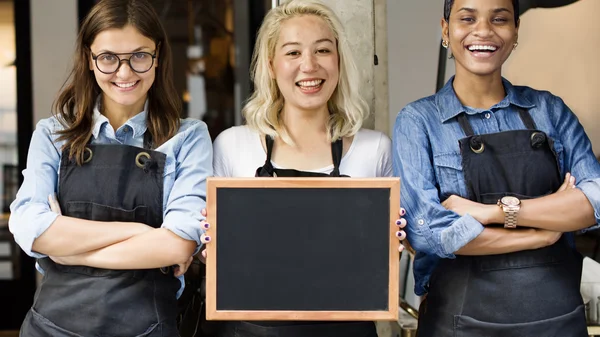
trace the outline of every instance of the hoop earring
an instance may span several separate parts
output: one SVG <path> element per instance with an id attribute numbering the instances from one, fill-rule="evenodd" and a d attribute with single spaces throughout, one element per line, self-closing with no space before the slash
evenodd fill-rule
<path id="1" fill-rule="evenodd" d="M 513 50 L 516 50 L 519 44 L 520 43 L 516 42 L 513 44 Z"/>
<path id="2" fill-rule="evenodd" d="M 448 41 L 444 40 L 443 40 L 441 44 L 442 44 L 443 47 L 447 49 L 449 46 L 449 45 Z"/>

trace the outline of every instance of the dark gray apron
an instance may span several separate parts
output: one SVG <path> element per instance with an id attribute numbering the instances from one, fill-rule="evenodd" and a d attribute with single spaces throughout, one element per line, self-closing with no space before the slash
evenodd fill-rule
<path id="1" fill-rule="evenodd" d="M 234 322 L 224 322 L 219 331 L 219 337 L 377 337 L 375 326 L 373 322 L 352 322 L 302 321 L 258 321 L 250 322 L 236 321 Z M 343 143 L 342 138 L 331 145 L 333 163 L 334 167 L 330 174 L 307 172 L 290 169 L 279 169 L 272 167 L 271 158 L 274 142 L 272 138 L 266 135 L 265 139 L 267 148 L 267 157 L 264 165 L 258 168 L 255 177 L 349 177 L 340 174 L 339 166 L 341 162 L 343 151 Z"/>
<path id="2" fill-rule="evenodd" d="M 588 337 L 580 288 L 582 265 L 582 256 L 572 248 L 564 235 L 556 244 L 541 249 L 487 256 L 458 256 L 454 259 L 441 259 L 431 276 L 428 294 L 420 309 L 418 337 Z M 462 157 L 462 165 L 469 199 L 483 204 L 495 204 L 502 196 L 511 195 L 522 199 L 535 198 L 554 193 L 562 183 L 557 155 L 554 150 L 553 140 L 543 132 L 536 129 L 534 121 L 526 110 L 518 110 L 526 129 L 481 135 L 475 135 L 464 113 L 458 116 L 458 120 L 467 137 L 459 141 Z"/>
<path id="3" fill-rule="evenodd" d="M 178 336 L 175 322 L 177 311 L 176 294 L 180 286 L 179 280 L 174 277 L 172 268 L 140 270 L 111 270 L 82 266 L 67 266 L 54 263 L 49 257 L 37 260 L 45 272 L 42 282 L 36 293 L 33 306 L 27 315 L 21 329 L 21 337 L 51 336 L 55 337 L 80 336 L 106 337 L 129 336 L 169 337 Z M 139 222 L 158 228 L 162 225 L 163 195 L 163 174 L 166 155 L 152 150 L 148 132 L 143 140 L 146 149 L 124 145 L 88 145 L 84 157 L 84 162 L 80 167 L 70 158 L 67 150 L 62 153 L 58 199 L 64 215 L 88 220 L 107 221 Z"/>

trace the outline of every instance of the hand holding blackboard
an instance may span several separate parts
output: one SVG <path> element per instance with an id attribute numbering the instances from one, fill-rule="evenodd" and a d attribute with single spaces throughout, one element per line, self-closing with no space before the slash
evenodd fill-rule
<path id="1" fill-rule="evenodd" d="M 406 237 L 406 233 L 403 229 L 407 223 L 403 217 L 406 213 L 405 208 L 400 208 L 399 215 L 400 217 L 395 222 L 399 229 L 396 233 L 396 236 L 400 243 L 398 247 L 398 251 L 402 252 L 405 248 L 402 242 Z M 210 243 L 211 240 L 209 232 L 210 226 L 206 221 L 202 225 L 206 232 L 201 236 L 201 242 L 206 245 Z M 200 258 L 201 262 L 206 264 L 207 252 L 206 247 L 201 248 L 201 254 Z M 202 209 L 202 215 L 207 218 L 207 213 L 206 209 Z"/>
<path id="2" fill-rule="evenodd" d="M 398 228 L 406 225 L 406 221 L 399 218 L 399 178 L 340 179 L 334 178 L 209 178 L 207 184 L 207 204 L 211 243 L 207 245 L 207 319 L 242 320 L 395 320 L 398 314 L 398 267 L 399 257 L 398 239 L 405 239 L 405 233 Z M 303 216 L 289 216 L 300 212 Z"/>

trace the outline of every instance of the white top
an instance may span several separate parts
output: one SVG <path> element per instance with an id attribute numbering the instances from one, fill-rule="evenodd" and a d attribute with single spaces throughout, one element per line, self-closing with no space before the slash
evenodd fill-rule
<path id="1" fill-rule="evenodd" d="M 263 147 L 259 133 L 246 126 L 236 126 L 223 131 L 213 143 L 213 163 L 214 175 L 218 177 L 254 177 L 257 168 L 264 165 L 266 158 L 266 152 Z M 342 159 L 340 165 L 340 173 L 355 178 L 380 177 L 389 177 L 393 176 L 391 156 L 391 140 L 381 132 L 362 128 L 354 137 L 349 149 Z M 333 169 L 333 164 L 317 170 L 310 170 L 314 172 L 329 174 Z M 290 169 L 291 168 L 278 166 L 274 161 L 272 165 L 276 168 Z"/>

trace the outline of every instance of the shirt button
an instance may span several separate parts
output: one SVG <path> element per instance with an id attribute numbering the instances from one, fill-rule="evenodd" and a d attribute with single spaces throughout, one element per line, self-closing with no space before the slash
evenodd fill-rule
<path id="1" fill-rule="evenodd" d="M 486 119 L 488 119 L 492 116 L 491 115 L 490 113 L 486 113 L 485 116 Z"/>
<path id="2" fill-rule="evenodd" d="M 419 219 L 418 222 L 419 225 L 423 225 L 424 224 L 424 220 L 423 219 Z"/>

